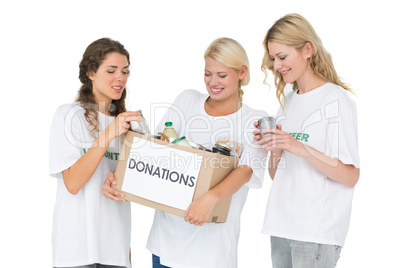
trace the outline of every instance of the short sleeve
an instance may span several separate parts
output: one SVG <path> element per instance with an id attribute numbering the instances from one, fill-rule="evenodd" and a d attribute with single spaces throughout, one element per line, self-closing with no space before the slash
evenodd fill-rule
<path id="1" fill-rule="evenodd" d="M 328 139 L 327 144 L 327 154 L 332 158 L 339 159 L 344 164 L 353 165 L 359 169 L 360 165 L 358 150 L 358 142 L 357 119 L 357 113 L 355 104 L 345 93 L 345 97 L 342 97 L 325 106 L 325 114 L 327 122 L 327 135 Z"/>
<path id="2" fill-rule="evenodd" d="M 58 177 L 58 174 L 70 167 L 82 156 L 82 149 L 77 142 L 76 136 L 77 132 L 75 128 L 72 115 L 76 113 L 77 109 L 70 105 L 63 105 L 58 108 L 55 114 L 50 128 L 49 147 L 49 172 L 51 176 Z"/>
<path id="3" fill-rule="evenodd" d="M 263 184 L 264 176 L 268 161 L 267 156 L 267 150 L 262 149 L 258 142 L 254 140 L 253 132 L 255 129 L 254 122 L 258 121 L 261 117 L 268 116 L 267 112 L 260 111 L 256 111 L 247 116 L 243 123 L 245 123 L 244 127 L 244 131 L 243 150 L 239 162 L 239 166 L 244 165 L 249 166 L 253 171 L 252 177 L 250 178 L 249 182 L 244 185 L 250 188 L 261 188 Z"/>

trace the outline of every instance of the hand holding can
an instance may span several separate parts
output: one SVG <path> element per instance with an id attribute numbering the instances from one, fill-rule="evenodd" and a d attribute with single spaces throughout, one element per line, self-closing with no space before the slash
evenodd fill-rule
<path id="1" fill-rule="evenodd" d="M 268 129 L 276 128 L 276 122 L 275 117 L 271 116 L 266 116 L 268 117 L 264 117 L 258 120 L 258 127 L 261 131 Z M 269 135 L 274 134 L 270 132 L 269 133 L 261 134 L 260 133 L 261 139 Z M 266 144 L 265 142 L 263 145 Z"/>
<path id="2" fill-rule="evenodd" d="M 138 116 L 143 120 L 141 121 L 132 121 L 130 122 L 131 126 L 131 130 L 135 132 L 140 133 L 140 134 L 149 136 L 150 134 L 150 133 L 147 121 L 145 119 L 142 114 L 142 112 L 143 111 L 139 110 L 135 112 L 137 112 L 141 115 Z"/>

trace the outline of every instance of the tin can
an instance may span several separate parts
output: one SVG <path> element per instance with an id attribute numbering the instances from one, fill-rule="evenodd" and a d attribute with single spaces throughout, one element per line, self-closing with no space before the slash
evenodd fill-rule
<path id="1" fill-rule="evenodd" d="M 192 148 L 200 150 L 206 151 L 206 148 L 203 146 L 199 144 L 198 144 L 188 141 L 189 144 Z"/>
<path id="2" fill-rule="evenodd" d="M 268 117 L 264 117 L 258 120 L 258 128 L 262 131 L 268 129 L 276 128 L 276 122 L 275 117 L 271 116 L 266 116 Z M 269 135 L 273 134 L 274 133 L 264 133 L 266 134 L 261 134 L 261 139 Z M 266 144 L 265 142 L 264 144 Z"/>
<path id="3" fill-rule="evenodd" d="M 131 125 L 130 129 L 135 132 L 140 133 L 140 134 L 149 136 L 151 134 L 149 130 L 149 128 L 147 122 L 143 116 L 141 110 L 135 111 L 140 113 L 139 117 L 143 120 L 139 122 L 137 121 L 130 121 L 130 125 Z"/>

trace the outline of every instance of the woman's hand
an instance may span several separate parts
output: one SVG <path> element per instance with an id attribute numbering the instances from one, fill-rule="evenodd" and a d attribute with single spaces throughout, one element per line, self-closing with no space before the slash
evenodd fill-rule
<path id="1" fill-rule="evenodd" d="M 139 117 L 141 113 L 132 111 L 128 111 L 119 114 L 108 127 L 107 129 L 108 137 L 110 141 L 124 133 L 128 132 L 128 131 L 130 127 L 130 121 L 137 121 L 139 122 L 143 120 Z"/>
<path id="2" fill-rule="evenodd" d="M 273 135 L 272 134 L 267 136 L 262 139 L 261 138 L 261 134 L 272 133 L 274 132 L 273 129 L 268 129 L 262 130 L 258 129 L 258 121 L 253 123 L 255 124 L 254 125 L 257 129 L 253 131 L 254 139 L 255 141 L 259 141 L 259 145 L 263 145 L 262 146 L 263 149 L 272 150 L 277 150 L 281 148 L 272 149 L 272 145 L 269 149 L 268 146 L 268 142 L 267 144 L 263 144 L 267 142 L 267 141 L 271 141 L 275 138 L 273 137 L 269 137 Z M 280 125 L 277 125 L 277 129 L 281 131 L 282 129 L 282 125 L 278 124 Z M 285 133 L 284 131 L 283 133 Z M 279 152 L 278 150 L 277 152 Z"/>
<path id="3" fill-rule="evenodd" d="M 254 140 L 259 141 L 261 138 L 260 133 L 261 135 L 261 131 L 258 127 L 259 124 L 258 121 L 254 122 L 254 127 L 257 129 L 253 131 L 254 139 Z"/>
<path id="4" fill-rule="evenodd" d="M 117 201 L 125 202 L 127 201 L 123 199 L 124 195 L 123 193 L 112 188 L 112 185 L 116 185 L 117 183 L 115 178 L 112 172 L 108 173 L 107 177 L 102 187 L 102 191 L 101 191 L 104 196 L 112 200 Z"/>
<path id="5" fill-rule="evenodd" d="M 185 221 L 200 227 L 208 220 L 217 202 L 217 198 L 216 198 L 209 192 L 206 193 L 206 194 L 191 203 L 185 213 L 184 217 Z"/>
<path id="6" fill-rule="evenodd" d="M 282 131 L 282 126 L 278 124 L 277 128 L 271 129 L 262 130 L 261 134 L 272 133 L 272 134 L 260 139 L 259 143 L 263 149 L 274 151 L 278 153 L 278 150 L 284 150 L 301 157 L 304 157 L 306 154 L 306 148 L 304 144 L 298 141 L 287 132 Z"/>

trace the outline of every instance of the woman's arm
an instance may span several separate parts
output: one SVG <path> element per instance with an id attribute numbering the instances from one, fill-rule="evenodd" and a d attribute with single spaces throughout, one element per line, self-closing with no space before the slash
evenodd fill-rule
<path id="1" fill-rule="evenodd" d="M 201 197 L 191 203 L 186 211 L 184 216 L 185 220 L 190 223 L 195 225 L 202 226 L 208 219 L 213 209 L 218 202 L 235 193 L 246 183 L 249 181 L 253 173 L 252 169 L 246 165 L 242 165 L 233 170 L 226 178 L 213 188 Z"/>
<path id="2" fill-rule="evenodd" d="M 271 150 L 270 156 L 269 159 L 268 172 L 272 180 L 274 179 L 279 163 L 282 156 L 282 150 L 276 149 L 278 150 Z"/>
<path id="3" fill-rule="evenodd" d="M 302 157 L 309 161 L 316 169 L 325 175 L 333 180 L 338 182 L 348 187 L 353 188 L 356 184 L 359 178 L 360 173 L 360 169 L 355 167 L 354 165 L 349 165 L 343 164 L 339 159 L 331 158 L 320 152 L 306 145 L 302 145 L 305 147 L 305 151 Z"/>
<path id="4" fill-rule="evenodd" d="M 263 148 L 269 150 L 285 150 L 289 152 L 305 159 L 315 167 L 319 171 L 329 178 L 346 186 L 351 188 L 355 186 L 359 178 L 360 169 L 352 165 L 347 165 L 338 160 L 339 159 L 332 158 L 316 150 L 311 147 L 300 142 L 287 133 L 279 129 L 270 129 L 262 131 L 265 133 L 271 132 L 274 133 L 261 139 L 260 144 L 270 140 L 270 142 L 264 145 Z"/>
<path id="5" fill-rule="evenodd" d="M 142 120 L 136 116 L 140 115 L 136 112 L 126 112 L 118 115 L 114 121 L 103 131 L 98 136 L 89 150 L 70 167 L 62 172 L 64 183 L 68 191 L 73 195 L 77 194 L 82 187 L 87 183 L 94 173 L 111 142 L 115 138 L 128 131 L 130 125 L 128 121 L 138 121 Z"/>

